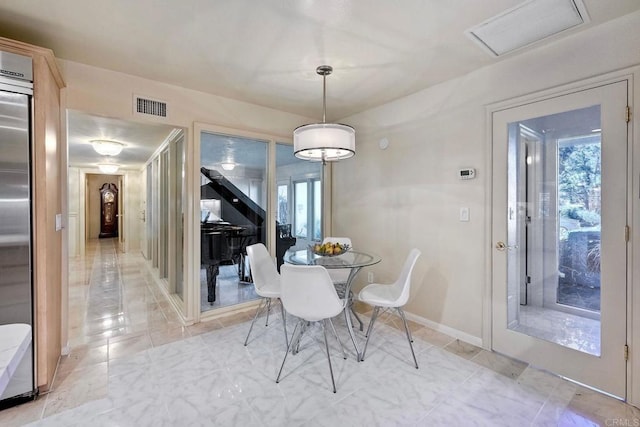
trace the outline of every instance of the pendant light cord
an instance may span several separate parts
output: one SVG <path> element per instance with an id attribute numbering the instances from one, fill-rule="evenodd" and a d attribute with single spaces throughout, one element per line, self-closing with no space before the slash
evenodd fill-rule
<path id="1" fill-rule="evenodd" d="M 326 123 L 326 74 L 323 74 L 323 123 Z"/>

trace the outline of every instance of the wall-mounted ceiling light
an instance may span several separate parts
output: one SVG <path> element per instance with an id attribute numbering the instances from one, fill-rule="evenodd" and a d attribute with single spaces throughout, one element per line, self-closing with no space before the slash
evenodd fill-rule
<path id="1" fill-rule="evenodd" d="M 323 76 L 323 123 L 306 124 L 295 129 L 293 133 L 294 141 L 294 153 L 296 157 L 305 160 L 326 162 L 327 161 L 335 161 L 350 158 L 355 154 L 355 130 L 350 126 L 342 124 L 338 124 L 326 123 L 326 76 L 331 74 L 333 70 L 331 66 L 323 65 L 316 69 L 317 74 Z"/>
<path id="2" fill-rule="evenodd" d="M 102 155 L 111 156 L 115 156 L 119 154 L 125 146 L 125 145 L 119 142 L 107 140 L 92 140 L 91 143 L 94 149 L 98 154 Z"/>
<path id="3" fill-rule="evenodd" d="M 97 165 L 99 169 L 102 173 L 108 174 L 112 174 L 118 171 L 120 165 L 111 163 L 102 163 Z"/>
<path id="4" fill-rule="evenodd" d="M 224 170 L 229 171 L 233 170 L 235 168 L 236 164 L 232 162 L 224 162 L 220 164 L 222 165 L 221 166 Z"/>

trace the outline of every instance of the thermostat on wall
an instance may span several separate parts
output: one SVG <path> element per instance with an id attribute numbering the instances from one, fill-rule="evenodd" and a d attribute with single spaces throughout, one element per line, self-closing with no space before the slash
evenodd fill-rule
<path id="1" fill-rule="evenodd" d="M 473 168 L 465 168 L 459 170 L 459 178 L 463 180 L 466 180 L 475 178 L 475 169 Z"/>

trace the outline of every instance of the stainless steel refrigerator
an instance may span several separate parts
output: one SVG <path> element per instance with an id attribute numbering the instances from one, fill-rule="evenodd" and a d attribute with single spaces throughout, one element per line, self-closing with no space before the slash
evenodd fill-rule
<path id="1" fill-rule="evenodd" d="M 32 62 L 31 58 L 0 51 L 0 409 L 35 397 L 33 314 L 32 233 L 31 207 L 32 203 L 31 174 L 32 108 L 33 84 Z"/>

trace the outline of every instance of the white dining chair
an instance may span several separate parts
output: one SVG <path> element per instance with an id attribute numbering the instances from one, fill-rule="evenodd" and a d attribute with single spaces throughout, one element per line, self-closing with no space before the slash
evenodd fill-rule
<path id="1" fill-rule="evenodd" d="M 370 339 L 374 324 L 379 314 L 381 308 L 387 310 L 391 308 L 395 308 L 402 319 L 416 369 L 418 369 L 418 365 L 412 343 L 413 341 L 406 319 L 404 312 L 402 308 L 408 301 L 410 293 L 411 277 L 412 272 L 418 258 L 421 254 L 420 250 L 415 248 L 410 251 L 398 278 L 393 284 L 380 284 L 376 283 L 370 284 L 363 288 L 358 295 L 358 299 L 374 307 L 372 317 L 366 333 L 367 338 L 361 356 L 361 361 L 365 360 L 364 359 L 368 343 Z"/>
<path id="2" fill-rule="evenodd" d="M 270 312 L 272 300 L 280 300 L 281 297 L 281 278 L 278 272 L 275 264 L 264 244 L 258 243 L 246 247 L 247 255 L 249 259 L 250 270 L 256 292 L 262 299 L 257 309 L 246 338 L 244 344 L 246 346 L 255 323 L 260 314 L 266 309 L 266 319 L 265 326 L 268 326 Z M 286 346 L 288 346 L 288 337 L 286 327 L 286 321 L 285 312 L 281 300 L 280 304 Z"/>
<path id="3" fill-rule="evenodd" d="M 292 348 L 299 345 L 300 335 L 308 323 L 315 322 L 322 322 L 324 341 L 334 394 L 336 390 L 327 337 L 326 324 L 329 323 L 342 350 L 343 358 L 347 359 L 345 351 L 332 323 L 331 318 L 340 314 L 344 308 L 344 301 L 339 298 L 332 281 L 326 269 L 321 266 L 304 266 L 285 264 L 281 266 L 282 289 L 281 299 L 286 311 L 299 319 L 295 327 L 290 340 L 276 380 L 278 384 L 288 355 Z"/>

